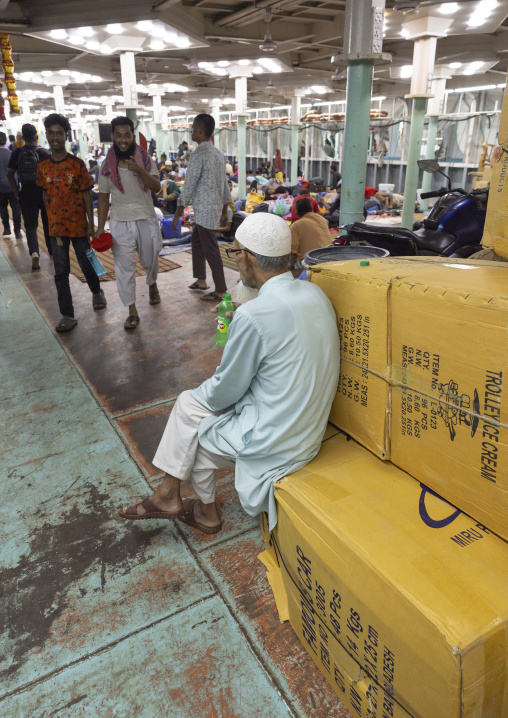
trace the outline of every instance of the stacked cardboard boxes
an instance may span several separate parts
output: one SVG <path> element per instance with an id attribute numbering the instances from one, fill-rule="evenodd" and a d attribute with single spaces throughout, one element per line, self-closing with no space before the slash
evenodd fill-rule
<path id="1" fill-rule="evenodd" d="M 356 261 L 319 265 L 312 273 L 312 279 L 329 297 L 336 311 L 341 341 L 341 379 L 329 420 L 381 458 L 390 460 L 508 541 L 508 399 L 505 386 L 508 366 L 508 270 L 502 263 L 467 260 L 411 259 L 395 258 L 371 261 L 367 267 Z"/>
<path id="2" fill-rule="evenodd" d="M 317 457 L 306 468 L 275 485 L 279 524 L 271 535 L 263 523 L 267 549 L 262 555 L 282 619 L 288 618 L 311 656 L 354 717 L 379 718 L 410 716 L 417 718 L 508 718 L 508 543 L 508 457 L 508 402 L 503 393 L 508 360 L 508 268 L 496 262 L 403 258 L 372 261 L 366 265 L 351 261 L 313 267 L 311 279 L 328 295 L 336 311 L 341 342 L 341 377 L 330 420 L 358 443 L 340 435 L 326 441 Z"/>
<path id="3" fill-rule="evenodd" d="M 264 517 L 261 524 L 268 550 L 260 557 L 267 568 L 281 618 L 288 618 L 306 649 L 352 715 L 361 718 L 473 718 L 503 718 L 508 716 L 508 544 L 444 501 L 389 462 L 384 462 L 342 434 L 325 441 L 318 456 L 304 469 L 278 483 L 275 490 L 279 522 L 270 536 Z"/>

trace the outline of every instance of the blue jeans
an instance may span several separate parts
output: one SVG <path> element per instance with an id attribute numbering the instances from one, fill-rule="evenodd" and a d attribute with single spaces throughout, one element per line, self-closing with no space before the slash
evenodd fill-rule
<path id="1" fill-rule="evenodd" d="M 59 308 L 62 315 L 74 318 L 74 311 L 69 281 L 70 266 L 69 251 L 71 240 L 80 267 L 84 275 L 90 289 L 93 294 L 97 294 L 101 291 L 99 279 L 88 259 L 85 252 L 90 248 L 88 237 L 61 237 L 63 246 L 59 245 L 55 237 L 51 237 L 52 254 L 53 258 L 55 274 L 55 283 L 57 291 Z"/>

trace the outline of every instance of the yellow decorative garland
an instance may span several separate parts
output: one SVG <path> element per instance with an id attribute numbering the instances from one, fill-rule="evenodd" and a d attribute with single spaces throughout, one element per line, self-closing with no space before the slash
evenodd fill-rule
<path id="1" fill-rule="evenodd" d="M 1 63 L 4 70 L 4 80 L 7 90 L 7 96 L 10 106 L 10 110 L 12 114 L 21 114 L 18 102 L 18 98 L 16 92 L 16 81 L 13 74 L 14 64 L 12 57 L 12 47 L 10 41 L 10 36 L 7 34 L 0 34 L 0 50 L 2 58 Z M 1 94 L 2 83 L 0 81 L 0 119 L 5 121 L 4 100 Z"/>

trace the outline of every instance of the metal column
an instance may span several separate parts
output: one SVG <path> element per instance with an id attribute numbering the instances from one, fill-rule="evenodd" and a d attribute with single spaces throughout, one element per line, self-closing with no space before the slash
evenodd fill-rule
<path id="1" fill-rule="evenodd" d="M 435 146 L 436 142 L 439 118 L 435 115 L 430 115 L 427 134 L 427 142 L 425 158 L 428 159 L 435 159 Z M 430 191 L 432 179 L 432 173 L 424 172 L 422 182 L 422 193 Z M 422 212 L 427 212 L 429 203 L 428 199 L 422 199 L 420 202 L 420 208 Z"/>
<path id="2" fill-rule="evenodd" d="M 135 129 L 136 139 L 139 142 L 139 134 L 136 128 L 138 120 L 137 115 L 138 98 L 137 94 L 136 79 L 135 57 L 134 52 L 120 52 L 120 62 L 122 86 L 126 115 L 133 121 Z"/>
<path id="3" fill-rule="evenodd" d="M 246 124 L 247 102 L 247 78 L 252 76 L 251 70 L 247 67 L 237 65 L 229 68 L 229 73 L 230 77 L 235 79 L 235 98 L 237 122 L 238 168 L 238 199 L 244 199 L 246 195 Z"/>
<path id="4" fill-rule="evenodd" d="M 413 99 L 408 156 L 404 189 L 404 198 L 402 218 L 402 226 L 411 229 L 413 228 L 417 186 L 418 187 L 419 168 L 417 162 L 421 157 L 421 144 L 423 135 L 424 121 L 426 109 L 426 97 L 417 97 Z"/>
<path id="5" fill-rule="evenodd" d="M 342 186 L 340 216 L 341 225 L 364 220 L 364 201 L 370 116 L 373 65 L 391 61 L 391 55 L 382 53 L 382 44 L 384 13 L 384 0 L 347 0 L 346 5 L 344 40 L 344 54 L 331 59 L 334 64 L 348 67 L 347 76 L 346 117 L 344 135 L 344 150 L 342 166 Z"/>
<path id="6" fill-rule="evenodd" d="M 301 109 L 301 96 L 295 96 L 292 98 L 291 115 L 291 169 L 290 180 L 291 186 L 295 186 L 298 180 L 299 162 L 299 128 Z"/>

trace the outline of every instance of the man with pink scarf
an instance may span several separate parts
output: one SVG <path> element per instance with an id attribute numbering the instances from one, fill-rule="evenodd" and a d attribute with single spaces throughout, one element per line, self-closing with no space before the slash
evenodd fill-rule
<path id="1" fill-rule="evenodd" d="M 124 324 L 125 330 L 134 330 L 141 321 L 135 304 L 136 294 L 136 251 L 141 265 L 147 272 L 146 283 L 149 287 L 149 303 L 153 305 L 161 303 L 157 284 L 158 258 L 162 243 L 160 226 L 155 213 L 151 193 L 160 191 L 159 173 L 155 163 L 135 141 L 133 121 L 127 117 L 116 117 L 112 122 L 112 144 L 102 165 L 99 179 L 98 234 L 104 231 L 111 196 L 110 230 L 113 237 L 113 253 L 118 291 L 123 304 L 128 308 L 129 314 Z"/>

